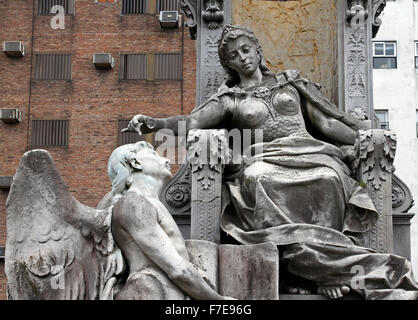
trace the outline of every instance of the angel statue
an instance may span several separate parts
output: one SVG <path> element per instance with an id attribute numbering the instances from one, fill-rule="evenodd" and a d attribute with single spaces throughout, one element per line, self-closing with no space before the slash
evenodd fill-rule
<path id="1" fill-rule="evenodd" d="M 232 299 L 218 294 L 204 272 L 191 263 L 184 239 L 172 217 L 158 198 L 161 189 L 171 177 L 169 160 L 159 156 L 147 142 L 139 142 L 118 147 L 109 158 L 109 171 L 113 186 L 112 196 L 118 198 L 106 209 L 96 209 L 85 206 L 72 197 L 47 151 L 35 150 L 27 152 L 23 157 L 15 175 L 7 202 L 7 244 L 5 268 L 7 280 L 8 299 L 77 299 L 81 300 L 102 299 L 196 299 Z"/>
<path id="2" fill-rule="evenodd" d="M 267 67 L 261 46 L 253 32 L 246 27 L 225 25 L 218 46 L 218 54 L 225 73 L 225 81 L 214 95 L 188 115 L 181 115 L 165 118 L 154 118 L 140 114 L 133 117 L 127 130 L 146 133 L 169 129 L 178 135 L 179 121 L 186 123 L 187 132 L 192 129 L 263 130 L 263 142 L 253 142 L 251 156 L 240 164 L 226 168 L 222 198 L 222 214 L 220 224 L 224 233 L 243 245 L 272 242 L 277 245 L 281 253 L 281 262 L 288 273 L 298 279 L 304 279 L 317 292 L 331 298 L 340 298 L 352 290 L 368 299 L 399 298 L 418 299 L 418 286 L 414 280 L 410 263 L 404 258 L 392 255 L 377 254 L 366 247 L 364 235 L 377 218 L 377 212 L 366 190 L 352 178 L 348 165 L 354 154 L 353 149 L 359 130 L 369 129 L 369 125 L 340 110 L 321 94 L 319 85 L 301 77 L 299 71 L 289 70 L 275 74 Z M 287 286 L 290 293 L 310 293 L 312 289 L 292 282 Z M 353 269 L 358 267 L 363 271 L 361 276 L 362 286 L 353 285 Z"/>

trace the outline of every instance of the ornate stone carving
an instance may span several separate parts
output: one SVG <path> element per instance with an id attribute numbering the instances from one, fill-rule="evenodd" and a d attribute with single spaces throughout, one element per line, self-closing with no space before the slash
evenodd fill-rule
<path id="1" fill-rule="evenodd" d="M 228 148 L 224 130 L 190 130 L 188 137 L 188 161 L 191 166 L 192 180 L 191 230 L 191 238 L 194 239 L 211 241 L 216 243 L 220 243 L 220 222 L 222 181 L 223 165 L 229 160 L 227 152 Z"/>
<path id="2" fill-rule="evenodd" d="M 197 179 L 204 190 L 208 190 L 215 178 L 215 173 L 222 173 L 223 166 L 228 159 L 227 150 L 226 138 L 224 130 L 190 130 L 188 137 L 188 161 L 192 168 L 192 174 L 197 175 Z"/>
<path id="3" fill-rule="evenodd" d="M 346 50 L 346 67 L 347 73 L 346 80 L 347 90 L 346 88 L 347 96 L 348 112 L 354 115 L 361 114 L 364 119 L 364 114 L 368 114 L 366 99 L 367 81 L 367 73 L 368 65 L 366 41 L 367 37 L 366 23 L 368 16 L 368 12 L 365 8 L 363 1 L 353 1 L 350 1 L 349 11 L 347 10 L 346 15 L 349 33 L 347 33 Z M 359 109 L 363 110 L 360 113 L 358 110 Z M 356 113 L 352 110 L 357 110 Z"/>
<path id="4" fill-rule="evenodd" d="M 372 23 L 372 37 L 375 38 L 382 23 L 382 21 L 379 17 L 383 11 L 386 6 L 386 0 L 373 0 L 373 4 Z"/>
<path id="5" fill-rule="evenodd" d="M 218 46 L 219 34 L 208 34 L 208 35 L 205 41 L 206 52 L 206 56 L 204 58 L 203 63 L 207 71 L 205 79 L 203 95 L 204 99 L 207 100 L 213 95 L 222 83 L 223 79 L 223 73 L 221 68 L 215 68 L 212 66 L 220 66 L 220 62 L 218 54 Z"/>
<path id="6" fill-rule="evenodd" d="M 222 1 L 214 0 L 205 0 L 204 3 L 204 9 L 202 12 L 202 19 L 208 24 L 208 28 L 212 30 L 218 28 L 220 24 L 223 21 L 224 17 L 224 11 L 222 11 Z"/>
<path id="7" fill-rule="evenodd" d="M 358 179 L 365 185 L 378 213 L 378 219 L 376 223 L 372 225 L 369 234 L 369 246 L 376 251 L 384 253 L 393 253 L 393 247 L 392 204 L 392 165 L 394 160 L 396 149 L 396 136 L 392 131 L 377 130 L 359 131 L 359 139 L 356 147 L 359 158 L 359 175 Z"/>
<path id="8" fill-rule="evenodd" d="M 392 174 L 392 164 L 394 160 L 396 149 L 396 135 L 394 132 L 381 130 L 370 130 L 368 131 L 360 131 L 360 137 L 359 154 L 360 162 L 362 163 L 361 168 L 363 176 L 367 176 L 367 180 L 371 182 L 372 186 L 376 189 L 379 190 L 384 180 L 385 182 L 388 174 Z"/>
<path id="9" fill-rule="evenodd" d="M 180 0 L 179 4 L 181 8 L 185 15 L 188 19 L 186 23 L 192 40 L 196 40 L 197 26 L 197 18 L 196 14 L 197 10 L 197 0 Z"/>
<path id="10" fill-rule="evenodd" d="M 411 191 L 408 187 L 399 177 L 394 174 L 392 181 L 392 208 L 394 214 L 406 213 L 414 206 L 414 202 Z"/>
<path id="11" fill-rule="evenodd" d="M 160 195 L 160 199 L 163 204 L 167 207 L 172 215 L 178 214 L 182 214 L 186 213 L 190 214 L 191 188 L 191 183 L 190 166 L 186 164 L 180 167 L 180 168 L 174 176 L 170 181 L 163 189 Z"/>

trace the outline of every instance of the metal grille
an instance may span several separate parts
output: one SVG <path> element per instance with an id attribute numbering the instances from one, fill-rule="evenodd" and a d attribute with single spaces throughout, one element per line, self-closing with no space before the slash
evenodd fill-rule
<path id="1" fill-rule="evenodd" d="M 120 69 L 120 79 L 146 79 L 147 75 L 147 54 L 121 54 L 120 60 L 121 62 L 119 67 Z"/>
<path id="2" fill-rule="evenodd" d="M 56 5 L 59 5 L 64 7 L 65 13 L 66 15 L 73 14 L 74 14 L 74 0 L 38 0 L 38 15 L 52 15 L 57 13 L 50 13 L 51 8 Z"/>
<path id="3" fill-rule="evenodd" d="M 118 129 L 118 146 L 137 142 L 138 141 L 146 141 L 154 145 L 154 135 L 153 133 L 139 136 L 137 133 L 130 132 L 126 132 L 122 133 L 121 131 L 122 129 L 127 127 L 130 121 L 130 119 L 128 120 L 119 120 Z"/>
<path id="4" fill-rule="evenodd" d="M 36 80 L 60 80 L 64 79 L 69 80 L 71 79 L 71 54 L 35 54 L 35 74 L 34 76 Z"/>
<path id="5" fill-rule="evenodd" d="M 163 53 L 161 54 L 155 54 L 155 79 L 162 80 L 182 80 L 182 54 L 178 53 Z"/>
<path id="6" fill-rule="evenodd" d="M 53 147 L 57 146 L 62 147 L 68 147 L 69 133 L 69 120 L 32 120 L 31 141 L 31 147 Z"/>
<path id="7" fill-rule="evenodd" d="M 178 11 L 178 0 L 157 0 L 157 13 L 159 13 L 161 11 Z"/>
<path id="8" fill-rule="evenodd" d="M 147 0 L 123 0 L 122 5 L 122 14 L 142 14 L 146 13 L 147 9 Z"/>

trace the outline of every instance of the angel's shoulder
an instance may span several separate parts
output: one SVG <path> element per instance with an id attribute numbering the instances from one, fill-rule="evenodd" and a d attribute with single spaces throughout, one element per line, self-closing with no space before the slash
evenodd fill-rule
<path id="1" fill-rule="evenodd" d="M 135 192 L 129 192 L 128 192 L 121 197 L 121 198 L 116 204 L 113 210 L 113 218 L 118 220 L 122 224 L 131 226 L 145 223 L 149 224 L 153 222 L 157 222 L 158 214 L 158 209 L 151 199 Z"/>

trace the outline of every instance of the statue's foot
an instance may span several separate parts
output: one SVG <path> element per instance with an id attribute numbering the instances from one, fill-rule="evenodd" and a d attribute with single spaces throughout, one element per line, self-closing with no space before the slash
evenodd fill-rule
<path id="1" fill-rule="evenodd" d="M 296 287 L 288 286 L 286 291 L 291 294 L 294 294 L 307 295 L 311 294 L 311 291 L 307 289 L 305 289 L 301 287 Z"/>
<path id="2" fill-rule="evenodd" d="M 347 286 L 319 286 L 318 289 L 318 294 L 325 296 L 331 299 L 337 299 L 342 298 L 342 297 L 350 292 L 350 288 Z"/>

